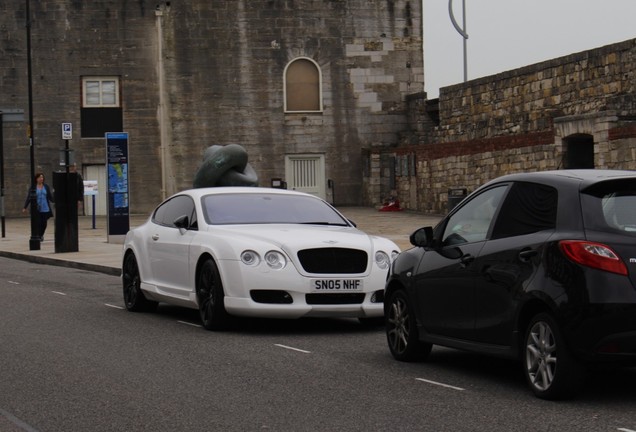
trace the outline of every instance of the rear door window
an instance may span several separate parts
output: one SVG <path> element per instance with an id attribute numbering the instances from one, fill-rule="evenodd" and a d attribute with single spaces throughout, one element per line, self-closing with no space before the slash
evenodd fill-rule
<path id="1" fill-rule="evenodd" d="M 550 186 L 526 182 L 517 182 L 511 188 L 503 204 L 493 231 L 492 239 L 511 237 L 535 233 L 541 231 L 555 229 L 557 216 L 558 194 L 557 190 Z"/>

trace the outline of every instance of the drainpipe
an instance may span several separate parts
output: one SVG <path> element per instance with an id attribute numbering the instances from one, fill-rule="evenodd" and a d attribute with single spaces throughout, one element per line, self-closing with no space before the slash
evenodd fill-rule
<path id="1" fill-rule="evenodd" d="M 165 83 L 163 57 L 163 42 L 162 21 L 163 11 L 161 6 L 157 6 L 155 11 L 157 31 L 157 74 L 159 89 L 159 96 L 158 117 L 160 133 L 161 172 L 161 188 L 162 200 L 167 197 L 166 184 L 166 165 L 168 137 L 167 125 L 168 119 L 166 114 Z"/>

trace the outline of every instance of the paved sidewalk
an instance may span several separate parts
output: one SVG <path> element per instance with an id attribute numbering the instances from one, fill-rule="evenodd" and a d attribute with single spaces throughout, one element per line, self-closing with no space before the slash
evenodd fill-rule
<path id="1" fill-rule="evenodd" d="M 106 217 L 100 215 L 94 219 L 95 227 L 93 229 L 93 216 L 80 216 L 78 224 L 78 252 L 55 253 L 54 232 L 54 223 L 51 219 L 40 250 L 30 251 L 29 242 L 31 230 L 29 217 L 5 218 L 5 237 L 0 238 L 0 256 L 38 263 L 64 266 L 120 276 L 122 244 L 108 242 Z M 376 209 L 365 207 L 342 207 L 338 210 L 357 224 L 358 228 L 368 233 L 389 238 L 404 250 L 410 247 L 409 236 L 415 229 L 423 226 L 434 225 L 441 219 L 437 215 L 423 215 L 407 211 L 397 212 L 380 212 Z M 147 221 L 148 215 L 131 215 L 129 227 L 133 228 Z"/>

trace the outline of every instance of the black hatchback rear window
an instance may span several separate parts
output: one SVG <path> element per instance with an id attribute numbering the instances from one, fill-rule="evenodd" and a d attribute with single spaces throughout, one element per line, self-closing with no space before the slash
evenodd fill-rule
<path id="1" fill-rule="evenodd" d="M 636 235 L 636 179 L 608 181 L 596 184 L 584 190 L 581 195 L 585 226 L 589 229 L 627 233 Z"/>

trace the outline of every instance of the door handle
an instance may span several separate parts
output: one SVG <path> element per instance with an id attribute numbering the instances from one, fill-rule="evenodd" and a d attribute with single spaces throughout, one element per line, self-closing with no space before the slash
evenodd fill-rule
<path id="1" fill-rule="evenodd" d="M 528 250 L 523 250 L 519 253 L 519 257 L 520 261 L 525 262 L 529 261 L 529 260 L 534 257 L 539 253 L 535 250 L 531 249 L 526 249 Z"/>
<path id="2" fill-rule="evenodd" d="M 470 264 L 475 260 L 475 257 L 470 254 L 464 254 L 460 259 L 460 265 L 464 268 L 468 266 Z"/>
<path id="3" fill-rule="evenodd" d="M 155 241 L 157 241 L 159 239 L 159 235 L 157 234 L 153 234 L 151 238 Z"/>

